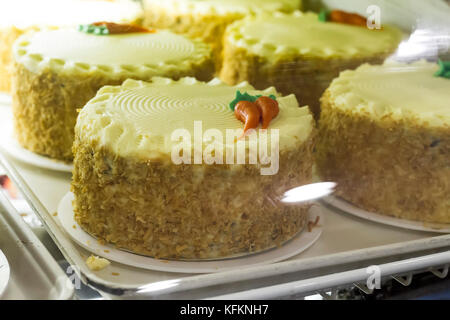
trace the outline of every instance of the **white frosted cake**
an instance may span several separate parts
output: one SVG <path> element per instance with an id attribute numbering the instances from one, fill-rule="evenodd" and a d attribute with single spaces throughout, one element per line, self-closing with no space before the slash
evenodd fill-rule
<path id="1" fill-rule="evenodd" d="M 319 99 L 332 80 L 342 71 L 349 69 L 354 69 L 364 62 L 369 62 L 375 64 L 382 63 L 388 55 L 395 51 L 401 39 L 402 35 L 398 29 L 386 25 L 380 30 L 371 30 L 366 27 L 328 21 L 320 21 L 320 17 L 314 13 L 302 13 L 298 11 L 291 14 L 276 13 L 259 15 L 254 17 L 250 17 L 237 21 L 228 27 L 224 37 L 223 66 L 219 77 L 228 84 L 235 84 L 243 81 L 247 81 L 259 89 L 274 85 L 281 93 L 294 93 L 301 104 L 309 105 L 316 117 L 320 114 Z"/>
<path id="2" fill-rule="evenodd" d="M 196 0 L 144 0 L 144 25 L 157 28 L 169 28 L 175 32 L 185 34 L 193 38 L 200 38 L 204 41 L 212 45 L 214 53 L 216 57 L 216 68 L 219 69 L 221 63 L 222 39 L 226 27 L 233 22 L 247 16 L 258 14 L 262 12 L 292 12 L 301 8 L 301 0 L 204 0 L 200 1 Z"/>
<path id="3" fill-rule="evenodd" d="M 317 159 L 318 171 L 323 179 L 337 182 L 338 195 L 364 209 L 386 215 L 425 222 L 450 223 L 450 81 L 449 62 L 445 72 L 443 63 L 440 72 L 438 64 L 422 62 L 410 64 L 391 63 L 380 66 L 363 65 L 355 71 L 343 72 L 328 88 L 322 99 L 322 114 L 319 122 L 320 132 L 317 150 Z M 447 75 L 448 79 L 439 75 Z"/>
<path id="4" fill-rule="evenodd" d="M 307 107 L 300 108 L 294 95 L 282 97 L 272 88 L 260 92 L 245 83 L 232 87 L 217 80 L 206 83 L 188 77 L 177 81 L 165 78 L 154 78 L 151 83 L 127 79 L 122 86 L 108 86 L 100 89 L 96 96 L 80 112 L 75 129 L 74 162 L 72 190 L 75 195 L 74 205 L 75 217 L 84 230 L 100 239 L 135 252 L 157 257 L 183 259 L 217 258 L 259 251 L 280 245 L 301 231 L 306 222 L 309 205 L 284 206 L 279 201 L 285 190 L 311 182 L 312 155 L 314 132 L 314 121 Z M 263 138 L 257 134 L 254 145 L 241 137 L 243 125 L 235 116 L 229 105 L 238 92 L 274 97 L 279 105 L 279 112 L 264 132 L 270 145 L 268 155 L 273 161 L 263 162 L 264 157 L 252 164 L 250 152 Z M 180 137 L 189 137 L 183 143 L 184 149 L 179 153 Z M 240 146 L 245 150 L 244 158 L 237 160 Z M 234 134 L 229 137 L 228 129 Z"/>
<path id="5" fill-rule="evenodd" d="M 88 23 L 95 21 L 132 22 L 139 22 L 142 18 L 142 11 L 137 3 L 130 1 L 96 1 L 74 0 L 14 0 L 12 1 L 0 1 L 0 91 L 8 92 L 11 90 L 12 54 L 12 46 L 14 41 L 21 35 L 31 30 L 37 30 L 41 28 L 52 27 L 75 26 L 79 24 Z"/>
<path id="6" fill-rule="evenodd" d="M 94 32 L 106 32 L 104 26 L 81 26 L 80 30 L 69 28 L 36 32 L 25 35 L 18 39 L 14 47 L 15 66 L 14 70 L 13 107 L 15 130 L 16 136 L 20 144 L 31 151 L 58 159 L 70 161 L 72 156 L 73 129 L 77 115 L 77 110 L 96 94 L 97 90 L 105 85 L 119 84 L 129 78 L 148 80 L 155 76 L 164 76 L 177 79 L 183 76 L 194 76 L 202 80 L 210 80 L 214 72 L 211 50 L 206 44 L 164 30 L 142 30 L 138 27 L 110 24 L 109 27 L 119 31 L 121 27 L 137 29 L 132 33 L 98 35 Z"/>

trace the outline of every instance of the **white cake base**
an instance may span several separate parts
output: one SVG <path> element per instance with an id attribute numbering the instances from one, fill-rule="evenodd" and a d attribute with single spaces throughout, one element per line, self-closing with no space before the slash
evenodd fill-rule
<path id="1" fill-rule="evenodd" d="M 322 232 L 324 221 L 324 217 L 319 206 L 313 205 L 309 211 L 309 221 L 315 221 L 317 216 L 319 216 L 319 224 L 309 232 L 307 228 L 292 239 L 279 248 L 272 249 L 260 253 L 256 253 L 238 257 L 217 260 L 189 261 L 162 260 L 136 254 L 118 249 L 112 245 L 102 245 L 97 240 L 82 229 L 75 220 L 72 206 L 73 194 L 68 192 L 59 203 L 57 217 L 63 228 L 67 233 L 77 244 L 96 255 L 119 263 L 144 269 L 169 272 L 188 273 L 206 273 L 226 271 L 251 266 L 261 265 L 273 263 L 288 259 L 304 251 L 314 244 L 318 239 Z"/>
<path id="2" fill-rule="evenodd" d="M 421 231 L 440 233 L 450 233 L 450 224 L 426 223 L 418 221 L 406 220 L 367 211 L 363 209 L 359 208 L 347 201 L 338 197 L 333 196 L 329 196 L 321 199 L 326 203 L 345 212 L 364 219 L 379 223 L 397 227 L 405 229 Z"/>

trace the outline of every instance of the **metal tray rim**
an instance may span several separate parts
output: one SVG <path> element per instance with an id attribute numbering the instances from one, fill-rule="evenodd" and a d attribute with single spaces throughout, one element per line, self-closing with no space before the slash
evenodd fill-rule
<path id="1" fill-rule="evenodd" d="M 3 193 L 0 191 L 0 202 L 1 210 L 8 225 L 17 235 L 21 241 L 34 244 L 31 246 L 24 246 L 29 254 L 27 256 L 35 260 L 36 264 L 45 275 L 50 279 L 54 280 L 55 285 L 48 289 L 53 294 L 57 300 L 68 300 L 73 298 L 74 294 L 74 286 L 69 283 L 69 279 L 56 262 L 43 244 L 20 217 L 18 213 Z M 55 295 L 55 290 L 57 294 Z"/>

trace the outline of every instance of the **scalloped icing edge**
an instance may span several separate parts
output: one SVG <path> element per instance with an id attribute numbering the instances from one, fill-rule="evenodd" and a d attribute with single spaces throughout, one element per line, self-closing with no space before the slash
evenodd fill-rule
<path id="1" fill-rule="evenodd" d="M 198 39 L 194 39 L 186 38 L 194 44 L 195 52 L 189 59 L 185 59 L 176 64 L 171 62 L 162 62 L 156 65 L 150 64 L 123 64 L 119 65 L 103 64 L 91 64 L 83 62 L 69 61 L 65 61 L 64 59 L 44 57 L 40 54 L 27 52 L 26 47 L 29 45 L 33 35 L 40 31 L 32 31 L 19 37 L 13 45 L 13 50 L 14 60 L 27 68 L 31 72 L 39 72 L 48 68 L 54 71 L 64 74 L 69 74 L 77 73 L 83 75 L 88 75 L 97 72 L 112 78 L 122 77 L 126 76 L 128 77 L 149 78 L 167 73 L 173 70 L 189 70 L 207 60 L 212 58 L 212 50 L 209 45 Z M 40 29 L 43 31 L 60 29 L 58 28 L 48 28 L 46 29 Z M 166 30 L 161 30 L 165 32 L 171 32 Z"/>
<path id="2" fill-rule="evenodd" d="M 155 150 L 154 145 L 164 145 L 164 137 L 158 135 L 152 136 L 143 136 L 136 133 L 132 125 L 125 128 L 121 124 L 113 123 L 110 117 L 106 113 L 107 104 L 114 95 L 124 91 L 141 88 L 155 84 L 171 85 L 176 83 L 180 84 L 191 85 L 203 84 L 209 86 L 220 86 L 232 88 L 237 90 L 241 89 L 258 91 L 266 95 L 274 94 L 281 105 L 285 105 L 284 110 L 291 118 L 304 118 L 304 123 L 310 124 L 304 127 L 298 126 L 299 132 L 298 136 L 293 137 L 289 143 L 282 143 L 283 140 L 280 135 L 280 151 L 284 148 L 291 148 L 306 141 L 312 133 L 315 127 L 313 117 L 307 106 L 300 107 L 294 94 L 283 96 L 273 87 L 266 88 L 265 90 L 257 90 L 247 82 L 245 81 L 233 86 L 228 85 L 219 79 L 215 78 L 208 82 L 199 81 L 192 77 L 184 77 L 177 80 L 164 77 L 154 77 L 148 82 L 140 80 L 128 79 L 118 86 L 107 86 L 103 87 L 98 91 L 96 96 L 90 100 L 80 112 L 76 125 L 76 134 L 83 140 L 100 142 L 100 144 L 107 147 L 111 147 L 110 141 L 111 137 L 128 138 L 127 143 L 134 141 L 137 147 L 133 152 L 125 152 L 118 138 L 112 148 L 114 152 L 123 156 L 137 156 L 138 158 L 166 160 L 170 153 L 166 146 L 160 150 Z M 89 110 L 89 114 L 83 115 L 91 108 L 96 108 L 93 110 Z M 225 144 L 221 147 L 229 148 L 231 147 Z M 246 139 L 246 148 L 250 147 Z M 92 134 L 93 130 L 97 134 Z M 297 120 L 295 126 L 299 123 Z M 92 114 L 95 114 L 93 119 Z"/>
<path id="3" fill-rule="evenodd" d="M 304 13 L 298 10 L 291 13 L 276 12 L 266 13 L 266 12 L 256 16 L 250 16 L 235 22 L 228 27 L 224 38 L 225 40 L 235 46 L 244 48 L 255 54 L 261 53 L 262 56 L 269 57 L 273 57 L 277 60 L 294 55 L 309 58 L 340 58 L 344 57 L 353 58 L 364 56 L 360 53 L 365 53 L 365 49 L 356 46 L 347 48 L 344 50 L 335 50 L 328 47 L 324 47 L 321 53 L 315 49 L 306 47 L 300 48 L 289 45 L 282 46 L 278 45 L 276 46 L 267 42 L 263 42 L 259 39 L 241 34 L 241 28 L 248 22 L 262 20 L 266 18 L 277 18 L 290 17 L 299 18 L 310 15 L 317 15 L 311 12 Z M 393 30 L 400 38 L 404 37 L 403 33 L 397 28 L 386 26 L 389 30 Z M 382 52 L 377 52 L 370 55 L 373 56 Z M 392 50 L 394 50 L 395 46 L 392 46 Z"/>
<path id="4" fill-rule="evenodd" d="M 419 67 L 430 67 L 435 64 L 420 60 L 409 64 L 394 61 L 387 61 L 382 65 L 374 66 L 366 63 L 354 70 L 349 70 L 342 72 L 338 78 L 334 79 L 327 90 L 333 103 L 334 107 L 346 111 L 350 110 L 355 114 L 364 114 L 374 116 L 374 120 L 381 121 L 399 121 L 408 120 L 411 124 L 431 125 L 438 127 L 443 127 L 450 128 L 450 114 L 443 118 L 439 117 L 432 113 L 420 114 L 398 108 L 394 109 L 386 104 L 381 104 L 375 101 L 356 95 L 348 85 L 354 75 L 361 71 L 369 70 L 373 68 L 392 67 L 396 67 L 403 68 L 407 67 L 413 70 Z M 429 77 L 433 77 L 432 71 Z"/>
<path id="5" fill-rule="evenodd" d="M 273 10 L 273 8 L 266 8 L 253 5 L 236 7 L 235 9 L 217 6 L 217 3 L 209 3 L 206 1 L 191 1 L 169 0 L 164 0 L 156 1 L 152 0 L 150 4 L 152 6 L 158 6 L 173 13 L 195 14 L 199 14 L 211 16 L 232 14 L 243 15 L 250 15 L 259 14 L 263 12 L 268 12 Z M 293 11 L 297 9 L 301 9 L 304 0 L 295 0 L 289 2 L 285 1 L 279 9 L 281 11 Z M 273 0 L 273 4 L 279 3 L 280 1 Z M 145 5 L 150 0 L 144 0 Z M 290 3 L 295 1 L 294 6 Z"/>
<path id="6" fill-rule="evenodd" d="M 149 81 L 145 81 L 132 79 L 128 79 L 123 82 L 121 86 L 109 86 L 101 88 L 98 92 L 99 95 L 103 89 L 114 87 L 116 88 L 131 89 L 142 87 L 152 84 L 161 84 L 168 85 L 176 83 L 188 85 L 205 84 L 209 86 L 220 86 L 234 88 L 237 90 L 240 89 L 255 90 L 260 91 L 267 95 L 272 94 L 276 96 L 281 98 L 283 96 L 278 92 L 274 86 L 269 87 L 263 90 L 258 90 L 253 87 L 248 81 L 244 81 L 232 86 L 228 85 L 217 77 L 207 82 L 200 81 L 193 77 L 183 77 L 177 80 L 174 80 L 167 77 L 155 76 Z M 122 91 L 121 89 L 116 92 Z M 290 96 L 294 96 L 292 93 Z"/>

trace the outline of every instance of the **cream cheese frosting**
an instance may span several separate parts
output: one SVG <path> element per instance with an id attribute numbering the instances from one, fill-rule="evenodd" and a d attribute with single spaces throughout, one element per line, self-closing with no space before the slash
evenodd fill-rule
<path id="1" fill-rule="evenodd" d="M 51 26 L 70 26 L 97 21 L 128 22 L 138 19 L 142 13 L 139 5 L 131 1 L 112 2 L 108 1 L 91 1 L 69 0 L 15 0 L 11 1 L 0 1 L 0 27 L 9 27 L 13 26 L 22 29 L 36 26 L 40 27 Z"/>
<path id="2" fill-rule="evenodd" d="M 166 70 L 174 69 L 189 70 L 192 64 L 203 61 L 210 56 L 210 48 L 205 44 L 199 41 L 190 39 L 164 30 L 158 30 L 154 33 L 135 33 L 100 36 L 81 32 L 73 28 L 66 28 L 55 30 L 47 30 L 24 35 L 16 41 L 13 50 L 15 59 L 32 72 L 36 72 L 44 68 L 49 67 L 64 72 L 88 72 L 97 71 L 114 74 L 126 74 L 142 76 L 160 75 Z"/>
<path id="3" fill-rule="evenodd" d="M 194 121 L 202 121 L 202 132 L 211 129 L 216 129 L 226 138 L 226 130 L 243 129 L 243 123 L 236 119 L 233 111 L 229 108 L 229 104 L 234 98 L 237 90 L 244 91 L 254 95 L 276 95 L 280 108 L 279 114 L 271 123 L 268 131 L 269 141 L 272 129 L 279 129 L 279 145 L 280 151 L 298 146 L 307 140 L 314 128 L 314 121 L 307 107 L 300 108 L 294 95 L 281 97 L 273 87 L 262 91 L 256 90 L 246 82 L 233 86 L 229 86 L 216 79 L 206 83 L 187 77 L 176 81 L 166 78 L 154 77 L 151 83 L 127 79 L 121 86 L 108 86 L 100 89 L 96 96 L 80 112 L 76 126 L 76 133 L 81 140 L 96 141 L 122 156 L 136 156 L 141 159 L 161 158 L 171 153 L 172 148 L 179 143 L 173 140 L 172 133 L 178 129 L 185 129 L 194 137 Z M 224 139 L 219 146 L 229 148 L 234 147 L 236 140 L 230 146 Z"/>
<path id="4" fill-rule="evenodd" d="M 218 14 L 222 15 L 229 14 L 248 14 L 257 13 L 262 11 L 271 12 L 275 11 L 290 12 L 300 9 L 302 1 L 300 0 L 219 0 L 145 0 L 152 5 L 157 5 L 162 8 L 180 13 L 193 13 L 206 15 L 209 14 Z"/>
<path id="5" fill-rule="evenodd" d="M 340 77 L 334 80 L 328 90 L 335 107 L 344 110 L 354 113 L 368 114 L 375 119 L 383 119 L 387 118 L 399 120 L 408 119 L 416 123 L 439 127 L 450 128 L 450 79 L 434 76 L 439 67 L 437 64 L 423 61 L 419 61 L 411 64 L 406 64 L 395 62 L 388 62 L 381 66 L 364 65 L 353 71 L 346 71 L 341 73 Z"/>
<path id="6" fill-rule="evenodd" d="M 280 59 L 284 57 L 297 56 L 319 58 L 347 58 L 371 56 L 379 53 L 392 52 L 401 40 L 402 34 L 398 29 L 384 25 L 382 30 L 371 30 L 367 28 L 330 22 L 320 22 L 316 13 L 302 13 L 298 11 L 291 14 L 276 13 L 269 15 L 261 15 L 240 20 L 232 24 L 228 29 L 226 35 L 227 41 L 238 47 L 244 48 L 255 54 L 271 59 Z"/>

